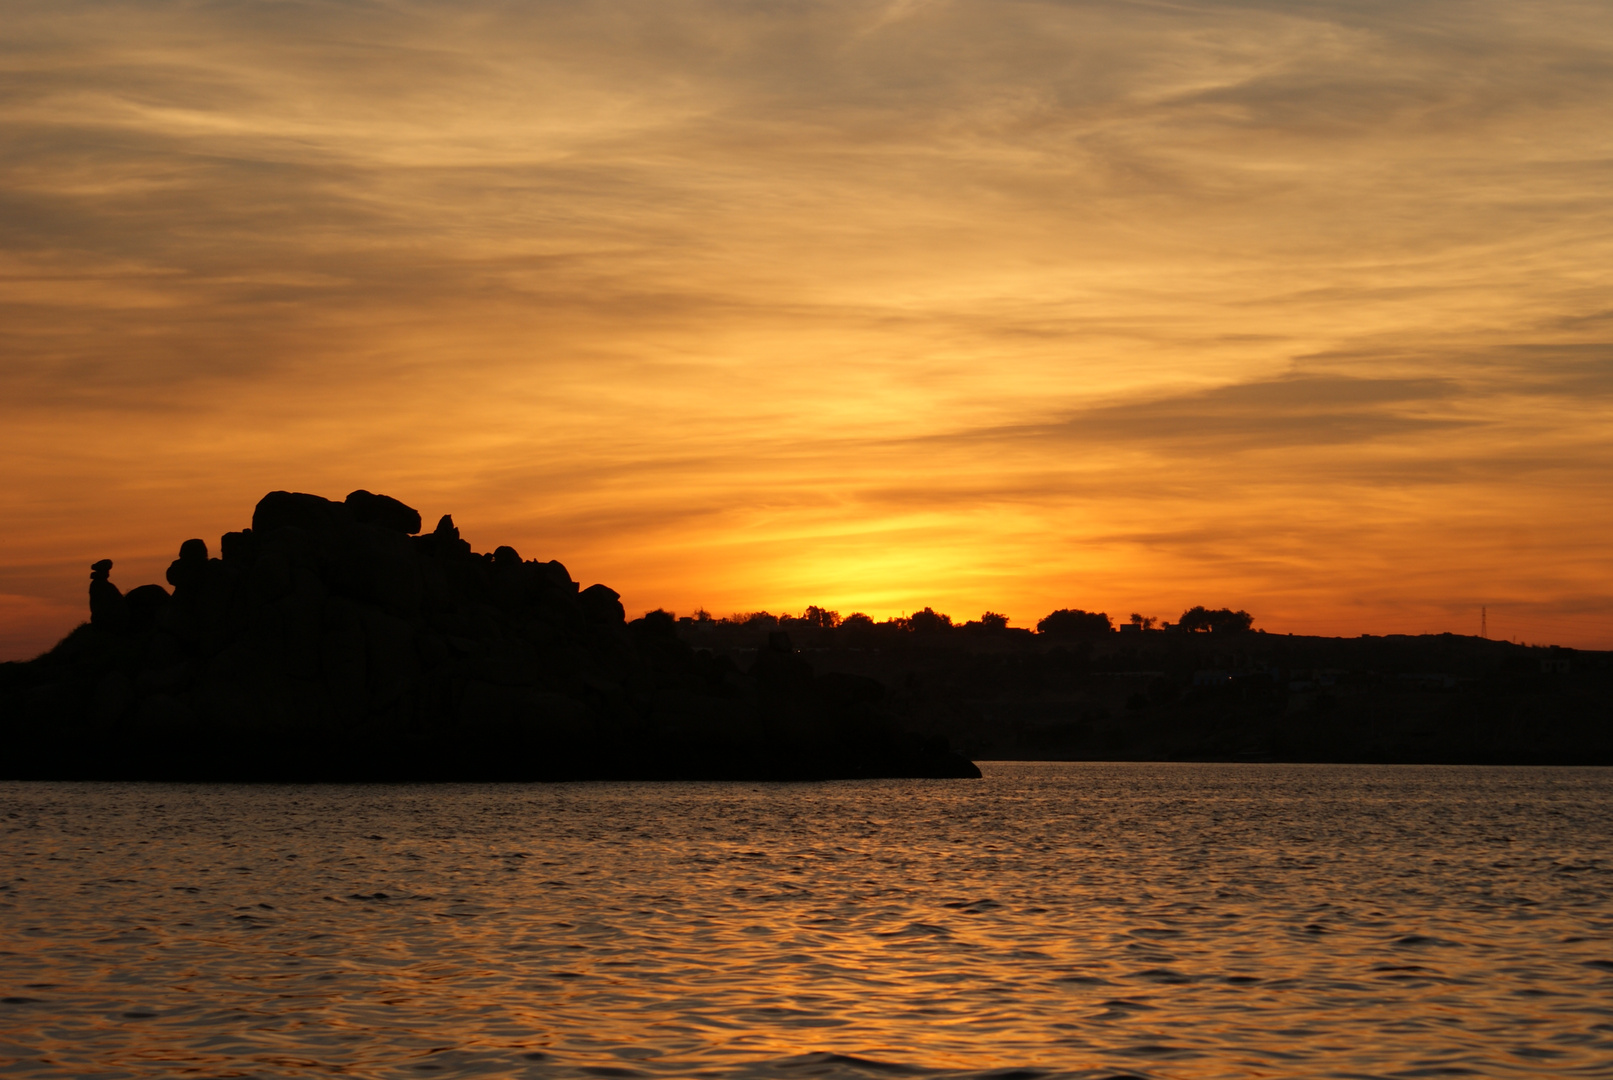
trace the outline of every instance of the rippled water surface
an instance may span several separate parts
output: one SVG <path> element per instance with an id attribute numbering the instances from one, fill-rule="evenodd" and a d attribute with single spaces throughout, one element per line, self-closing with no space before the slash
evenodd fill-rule
<path id="1" fill-rule="evenodd" d="M 0 1073 L 23 1076 L 965 1076 L 1613 1076 L 1613 770 L 1299 766 L 987 764 L 985 780 L 768 785 L 640 784 L 302 787 L 54 784 L 0 784 Z"/>

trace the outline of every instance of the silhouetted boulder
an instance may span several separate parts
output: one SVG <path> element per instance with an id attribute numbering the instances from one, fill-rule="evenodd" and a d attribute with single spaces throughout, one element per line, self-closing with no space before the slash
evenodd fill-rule
<path id="1" fill-rule="evenodd" d="M 167 590 L 156 584 L 148 584 L 134 588 L 124 597 L 129 616 L 129 631 L 137 634 L 146 632 L 155 626 L 160 615 L 167 606 L 171 598 Z"/>
<path id="2" fill-rule="evenodd" d="M 277 491 L 264 496 L 254 510 L 251 528 L 256 537 L 264 539 L 275 530 L 289 526 L 317 533 L 332 529 L 352 522 L 351 514 L 346 506 L 312 494 Z"/>
<path id="3" fill-rule="evenodd" d="M 171 563 L 166 573 L 166 580 L 174 589 L 176 595 L 185 594 L 189 600 L 189 594 L 202 588 L 207 574 L 208 550 L 205 541 L 198 539 L 189 539 L 181 545 L 178 559 Z"/>
<path id="4" fill-rule="evenodd" d="M 256 545 L 253 530 L 249 528 L 241 531 L 228 532 L 223 535 L 220 542 L 221 556 L 224 562 L 239 565 L 246 565 L 252 561 L 256 553 Z"/>
<path id="5" fill-rule="evenodd" d="M 440 519 L 433 532 L 421 538 L 427 549 L 445 556 L 451 553 L 458 555 L 468 554 L 470 550 L 469 544 L 460 538 L 459 530 L 455 527 L 451 515 L 444 514 Z"/>
<path id="6" fill-rule="evenodd" d="M 344 503 L 355 522 L 369 524 L 410 535 L 420 533 L 422 524 L 419 512 L 396 499 L 388 496 L 375 494 L 363 489 L 349 493 Z"/>
<path id="7" fill-rule="evenodd" d="M 113 564 L 112 560 L 102 559 L 93 564 L 89 589 L 89 603 L 91 614 L 91 624 L 97 628 L 112 633 L 121 633 L 128 629 L 129 617 L 126 599 L 119 589 L 108 579 Z"/>
<path id="8" fill-rule="evenodd" d="M 621 625 L 625 620 L 625 610 L 620 602 L 619 594 L 603 584 L 595 584 L 580 592 L 578 599 L 586 616 L 593 622 L 602 625 Z"/>

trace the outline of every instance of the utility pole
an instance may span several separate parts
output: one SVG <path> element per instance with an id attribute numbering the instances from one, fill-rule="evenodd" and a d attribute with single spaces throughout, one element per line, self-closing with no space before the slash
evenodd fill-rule
<path id="1" fill-rule="evenodd" d="M 1481 639 L 1487 639 L 1487 606 L 1481 606 Z"/>

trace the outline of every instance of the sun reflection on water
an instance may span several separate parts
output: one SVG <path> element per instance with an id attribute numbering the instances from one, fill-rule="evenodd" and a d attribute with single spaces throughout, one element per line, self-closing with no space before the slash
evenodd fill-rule
<path id="1" fill-rule="evenodd" d="M 1590 1075 L 1613 1067 L 1612 770 L 1138 765 L 988 765 L 985 780 L 819 784 L 302 787 L 14 784 L 0 786 L 0 941 L 4 942 L 0 1059 L 12 1074 L 42 1076 L 252 1075 L 805 1076 L 955 1075 L 1213 1077 L 1388 1075 Z"/>

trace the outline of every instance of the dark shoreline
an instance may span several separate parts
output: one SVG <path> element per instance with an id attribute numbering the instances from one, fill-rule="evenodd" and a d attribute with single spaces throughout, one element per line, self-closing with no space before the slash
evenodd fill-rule
<path id="1" fill-rule="evenodd" d="M 1445 635 L 1326 638 L 1263 634 L 1243 611 L 1192 609 L 1174 629 L 1149 629 L 1145 619 L 1112 631 L 1107 616 L 1066 608 L 1034 634 L 991 614 L 959 627 L 930 610 L 884 623 L 811 609 L 801 619 L 679 620 L 660 610 L 628 622 L 618 595 L 602 583 L 583 588 L 557 560 L 524 559 L 511 546 L 476 554 L 446 514 L 428 534 L 413 507 L 359 490 L 341 500 L 274 491 L 256 505 L 250 527 L 223 535 L 215 558 L 202 539 L 185 540 L 162 585 L 120 590 L 108 559 L 91 566 L 88 621 L 35 661 L 0 664 L 0 777 L 303 781 L 665 779 L 797 780 L 979 776 L 973 759 L 1426 764 L 1613 764 L 1613 654 Z"/>
<path id="2" fill-rule="evenodd" d="M 1006 628 L 956 627 L 926 634 L 875 628 L 813 630 L 791 626 L 791 633 L 813 666 L 880 680 L 911 728 L 942 736 L 973 760 L 1333 763 L 1613 765 L 1613 652 L 1524 645 L 1451 634 L 1331 638 L 1246 632 L 1225 634 L 1138 630 L 1065 638 Z M 684 622 L 678 630 L 688 644 L 740 662 L 766 638 L 733 624 Z"/>

